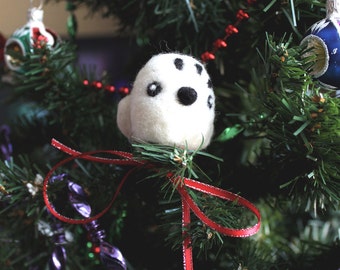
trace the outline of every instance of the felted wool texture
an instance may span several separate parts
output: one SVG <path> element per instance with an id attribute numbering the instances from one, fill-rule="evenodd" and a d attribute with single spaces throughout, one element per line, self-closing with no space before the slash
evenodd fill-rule
<path id="1" fill-rule="evenodd" d="M 180 147 L 192 150 L 206 148 L 209 144 L 213 135 L 215 111 L 215 98 L 210 79 L 208 74 L 203 65 L 196 59 L 188 55 L 173 53 L 163 53 L 152 57 L 138 73 L 135 80 L 130 94 L 122 99 L 118 104 L 117 119 L 118 126 L 122 133 L 131 141 L 139 141 Z M 181 103 L 178 92 L 182 87 L 191 88 L 197 93 L 197 99 L 190 105 Z M 151 83 L 157 83 L 161 88 L 160 92 L 154 96 L 149 95 L 147 90 Z"/>

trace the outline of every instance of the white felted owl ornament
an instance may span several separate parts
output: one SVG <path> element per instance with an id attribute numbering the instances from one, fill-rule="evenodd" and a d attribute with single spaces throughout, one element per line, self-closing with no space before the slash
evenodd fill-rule
<path id="1" fill-rule="evenodd" d="M 130 94 L 122 99 L 118 104 L 117 121 L 118 126 L 122 133 L 132 142 L 145 142 L 185 148 L 190 150 L 203 149 L 209 145 L 213 134 L 215 110 L 215 98 L 210 78 L 202 63 L 190 56 L 176 53 L 163 53 L 158 55 L 153 56 L 138 73 L 134 83 Z"/>

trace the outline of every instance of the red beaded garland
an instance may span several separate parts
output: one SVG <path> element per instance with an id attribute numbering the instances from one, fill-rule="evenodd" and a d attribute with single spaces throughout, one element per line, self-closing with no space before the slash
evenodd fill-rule
<path id="1" fill-rule="evenodd" d="M 248 19 L 249 17 L 249 15 L 245 12 L 243 10 L 239 10 L 237 13 L 236 18 L 239 20 Z"/>
<path id="2" fill-rule="evenodd" d="M 214 47 L 219 48 L 223 48 L 227 47 L 227 44 L 225 40 L 221 39 L 217 39 L 214 43 L 214 45 L 213 43 Z"/>
<path id="3" fill-rule="evenodd" d="M 233 25 L 228 25 L 225 29 L 225 31 L 228 38 L 230 35 L 238 33 L 238 29 Z"/>
<path id="4" fill-rule="evenodd" d="M 99 90 L 103 90 L 112 93 L 116 92 L 116 87 L 112 85 L 105 85 L 100 81 L 96 81 L 90 82 L 90 81 L 86 79 L 84 80 L 83 81 L 83 85 L 86 86 L 91 86 L 95 89 Z M 118 88 L 118 92 L 123 95 L 128 95 L 130 91 L 130 90 L 128 87 L 124 86 Z"/>
<path id="5" fill-rule="evenodd" d="M 227 43 L 226 41 L 231 35 L 236 34 L 238 33 L 238 29 L 237 26 L 244 20 L 249 19 L 250 15 L 243 10 L 241 9 L 237 11 L 236 17 L 237 21 L 233 24 L 228 25 L 225 29 L 226 34 L 223 38 L 219 38 L 213 43 L 213 47 L 211 51 L 207 51 L 201 54 L 201 59 L 203 62 L 207 62 L 215 59 L 215 54 L 218 49 L 227 47 Z M 250 5 L 256 3 L 256 0 L 247 0 L 247 4 Z"/>
<path id="6" fill-rule="evenodd" d="M 203 62 L 207 62 L 209 60 L 213 60 L 215 59 L 215 55 L 207 51 L 208 52 L 206 52 L 201 55 L 201 60 L 202 58 Z"/>

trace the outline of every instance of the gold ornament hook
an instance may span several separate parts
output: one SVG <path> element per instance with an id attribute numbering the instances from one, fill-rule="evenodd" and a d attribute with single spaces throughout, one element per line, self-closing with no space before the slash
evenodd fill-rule
<path id="1" fill-rule="evenodd" d="M 42 9 L 44 1 L 45 0 L 40 0 L 40 3 L 38 7 L 34 7 L 34 3 L 35 1 L 34 0 L 30 0 L 30 8 Z"/>

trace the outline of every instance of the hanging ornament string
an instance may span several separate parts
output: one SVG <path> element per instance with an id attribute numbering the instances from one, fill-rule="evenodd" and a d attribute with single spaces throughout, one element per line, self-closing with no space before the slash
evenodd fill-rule
<path id="1" fill-rule="evenodd" d="M 33 46 L 38 47 L 36 48 L 41 48 L 47 45 L 50 46 L 54 46 L 58 38 L 51 30 L 47 29 L 43 23 L 43 9 L 42 11 L 44 1 L 42 0 L 39 1 L 40 3 L 38 7 L 34 7 L 33 0 L 31 0 L 30 3 L 30 8 L 28 12 L 29 16 L 28 17 L 28 23 L 29 25 L 32 29 L 32 34 Z"/>
<path id="2" fill-rule="evenodd" d="M 39 3 L 39 7 L 38 5 L 37 9 L 42 9 L 43 8 L 44 0 L 40 0 L 38 1 Z M 30 0 L 30 7 L 33 8 L 34 8 L 34 3 L 35 1 L 34 0 Z"/>
<path id="3" fill-rule="evenodd" d="M 249 14 L 244 11 L 246 10 L 240 9 L 239 9 L 236 14 L 236 19 L 235 23 L 227 25 L 225 29 L 225 33 L 224 37 L 216 39 L 213 43 L 212 49 L 201 54 L 201 59 L 203 62 L 207 62 L 215 59 L 215 55 L 218 50 L 227 47 L 227 39 L 231 36 L 238 33 L 239 32 L 238 27 L 241 22 L 250 18 Z M 248 7 L 256 2 L 256 0 L 247 0 Z"/>
<path id="4" fill-rule="evenodd" d="M 43 187 L 43 199 L 50 213 L 60 220 L 72 224 L 86 224 L 96 220 L 109 210 L 113 204 L 122 187 L 129 175 L 137 169 L 146 166 L 151 169 L 152 164 L 134 159 L 131 153 L 112 150 L 95 151 L 82 153 L 72 149 L 53 139 L 51 145 L 71 156 L 58 163 L 49 171 L 44 180 Z M 261 220 L 261 216 L 259 210 L 249 201 L 237 195 L 222 189 L 203 183 L 187 178 L 179 177 L 175 177 L 170 172 L 167 176 L 169 181 L 174 184 L 174 186 L 181 196 L 182 206 L 182 229 L 184 237 L 183 246 L 183 260 L 184 270 L 193 270 L 192 248 L 190 235 L 186 234 L 185 229 L 190 223 L 190 212 L 192 211 L 204 224 L 222 234 L 233 237 L 248 237 L 257 233 L 260 228 Z M 48 194 L 49 180 L 57 169 L 63 165 L 75 159 L 83 159 L 88 161 L 114 165 L 134 166 L 124 176 L 120 182 L 112 199 L 104 210 L 92 217 L 88 217 L 83 219 L 76 219 L 64 216 L 58 212 L 50 201 Z M 192 189 L 223 200 L 232 201 L 250 210 L 257 217 L 257 223 L 251 227 L 240 229 L 236 229 L 225 227 L 212 220 L 207 216 L 203 212 L 188 193 L 188 189 Z M 120 158 L 106 158 L 95 156 L 100 154 L 111 154 Z"/>

